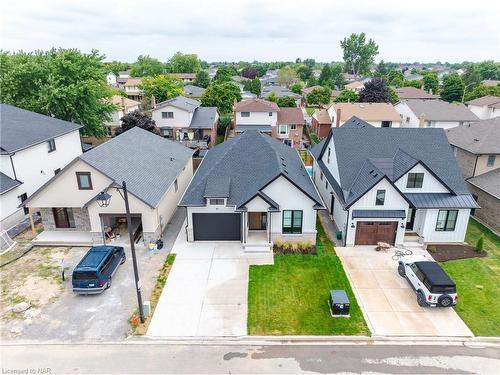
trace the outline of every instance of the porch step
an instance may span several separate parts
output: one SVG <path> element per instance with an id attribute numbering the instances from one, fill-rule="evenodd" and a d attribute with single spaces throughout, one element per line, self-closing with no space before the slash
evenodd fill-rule
<path id="1" fill-rule="evenodd" d="M 245 252 L 250 253 L 268 253 L 272 252 L 272 245 L 270 244 L 245 244 L 243 248 Z"/>

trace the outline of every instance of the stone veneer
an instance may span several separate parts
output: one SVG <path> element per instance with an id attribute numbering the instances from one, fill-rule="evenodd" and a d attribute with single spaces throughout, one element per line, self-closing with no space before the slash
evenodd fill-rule
<path id="1" fill-rule="evenodd" d="M 44 230 L 51 231 L 57 230 L 68 231 L 91 231 L 89 215 L 87 208 L 72 208 L 75 225 L 75 228 L 56 228 L 55 221 L 53 213 L 52 208 L 36 208 L 32 211 L 39 211 L 41 215 L 42 222 Z"/>

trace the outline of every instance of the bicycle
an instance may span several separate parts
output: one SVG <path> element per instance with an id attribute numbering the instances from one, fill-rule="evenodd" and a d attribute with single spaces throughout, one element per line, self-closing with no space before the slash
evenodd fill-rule
<path id="1" fill-rule="evenodd" d="M 393 256 L 392 257 L 393 260 L 398 260 L 403 256 L 412 255 L 413 253 L 412 251 L 408 249 L 398 250 L 396 249 Z"/>

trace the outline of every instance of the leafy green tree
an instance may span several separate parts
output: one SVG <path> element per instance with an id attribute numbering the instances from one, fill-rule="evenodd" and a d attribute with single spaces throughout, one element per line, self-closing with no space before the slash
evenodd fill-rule
<path id="1" fill-rule="evenodd" d="M 306 58 L 302 63 L 312 69 L 315 67 L 316 63 L 315 59 L 311 58 Z"/>
<path id="2" fill-rule="evenodd" d="M 423 81 L 419 80 L 406 80 L 403 82 L 403 86 L 400 87 L 413 87 L 419 89 L 421 89 L 423 85 Z"/>
<path id="3" fill-rule="evenodd" d="M 267 95 L 266 100 L 272 102 L 277 103 L 278 99 L 278 97 L 276 93 L 275 92 L 271 92 Z"/>
<path id="4" fill-rule="evenodd" d="M 297 74 L 293 68 L 287 66 L 282 68 L 278 70 L 278 83 L 286 87 L 290 87 L 292 84 L 297 82 L 298 80 Z"/>
<path id="5" fill-rule="evenodd" d="M 288 96 L 284 96 L 277 99 L 277 102 L 276 102 L 279 107 L 295 107 L 297 106 L 294 98 Z"/>
<path id="6" fill-rule="evenodd" d="M 395 104 L 399 102 L 400 100 L 400 99 L 396 91 L 391 87 L 388 88 L 389 92 L 389 99 L 392 104 Z"/>
<path id="7" fill-rule="evenodd" d="M 389 73 L 389 69 L 388 67 L 382 59 L 377 66 L 377 68 L 375 74 L 378 77 L 387 77 L 388 73 Z"/>
<path id="8" fill-rule="evenodd" d="M 353 90 L 345 89 L 334 99 L 334 102 L 359 102 L 359 95 L 355 92 Z"/>
<path id="9" fill-rule="evenodd" d="M 255 68 L 250 66 L 243 69 L 242 70 L 240 74 L 243 77 L 247 78 L 252 79 L 256 78 L 259 74 L 258 70 Z"/>
<path id="10" fill-rule="evenodd" d="M 136 110 L 127 114 L 121 118 L 122 125 L 116 131 L 116 135 L 121 134 L 131 129 L 136 126 L 153 133 L 157 135 L 161 135 L 161 131 L 156 125 L 155 121 L 145 114 Z"/>
<path id="11" fill-rule="evenodd" d="M 104 63 L 106 71 L 118 75 L 120 71 L 125 71 L 131 68 L 131 64 L 118 61 L 110 61 L 112 62 L 108 62 Z"/>
<path id="12" fill-rule="evenodd" d="M 258 96 L 261 94 L 261 83 L 259 79 L 257 78 L 255 78 L 250 80 L 244 81 L 244 90 L 247 91 L 248 91 Z"/>
<path id="13" fill-rule="evenodd" d="M 329 87 L 333 89 L 336 88 L 340 88 L 344 86 L 346 81 L 343 72 L 343 65 L 341 64 L 332 64 L 330 68 L 331 74 L 330 79 L 330 83 Z"/>
<path id="14" fill-rule="evenodd" d="M 439 89 L 439 81 L 436 73 L 434 72 L 429 72 L 424 74 L 423 79 L 424 86 L 424 90 L 428 92 L 432 92 L 433 94 L 437 94 Z"/>
<path id="15" fill-rule="evenodd" d="M 330 67 L 330 65 L 328 63 L 324 65 L 321 71 L 320 75 L 318 79 L 318 84 L 322 86 L 331 86 L 332 74 Z"/>
<path id="16" fill-rule="evenodd" d="M 296 93 L 297 94 L 301 94 L 304 86 L 302 82 L 298 82 L 293 84 L 292 84 L 290 88 L 292 92 Z"/>
<path id="17" fill-rule="evenodd" d="M 310 87 L 318 85 L 318 79 L 312 75 L 308 80 L 306 83 L 306 87 Z"/>
<path id="18" fill-rule="evenodd" d="M 197 72 L 195 81 L 192 83 L 197 86 L 205 88 L 209 86 L 210 82 L 210 78 L 208 74 L 205 70 L 201 70 Z"/>
<path id="19" fill-rule="evenodd" d="M 445 101 L 452 102 L 460 102 L 463 100 L 464 92 L 464 84 L 460 76 L 456 73 L 451 73 L 444 76 L 443 81 L 443 88 L 441 94 L 441 99 Z"/>
<path id="20" fill-rule="evenodd" d="M 169 63 L 171 67 L 171 71 L 174 73 L 198 73 L 201 69 L 201 65 L 199 60 L 196 54 L 185 54 L 178 52 L 170 58 Z"/>
<path id="21" fill-rule="evenodd" d="M 225 65 L 218 67 L 217 72 L 213 80 L 219 83 L 232 81 L 232 77 L 238 74 L 237 73 L 235 69 L 235 68 L 228 65 Z"/>
<path id="22" fill-rule="evenodd" d="M 469 92 L 467 92 L 464 99 L 465 101 L 469 101 L 477 98 L 489 95 L 494 96 L 499 96 L 500 98 L 500 85 L 494 86 L 485 86 L 481 84 Z"/>
<path id="23" fill-rule="evenodd" d="M 477 69 L 479 70 L 482 80 L 488 80 L 486 79 L 495 80 L 500 80 L 500 63 L 496 62 L 492 60 L 487 60 L 489 61 L 484 61 L 477 64 Z"/>
<path id="24" fill-rule="evenodd" d="M 82 134 L 99 137 L 105 136 L 106 132 L 103 123 L 110 120 L 112 112 L 117 108 L 109 101 L 114 92 L 106 83 L 103 61 L 104 57 L 97 50 L 93 50 L 89 53 L 83 53 L 76 49 L 52 49 L 48 51 L 37 51 L 32 53 L 20 52 L 16 53 L 0 52 L 0 83 L 1 101 L 28 110 L 83 125 Z"/>
<path id="25" fill-rule="evenodd" d="M 145 77 L 143 78 L 139 87 L 144 93 L 144 98 L 150 98 L 154 96 L 156 102 L 162 102 L 169 99 L 183 94 L 183 86 L 182 81 L 175 78 L 169 74 L 163 74 L 153 77 Z"/>
<path id="26" fill-rule="evenodd" d="M 163 64 L 158 60 L 147 55 L 140 55 L 135 63 L 133 63 L 130 73 L 131 77 L 138 77 L 155 76 L 164 73 L 165 69 Z"/>
<path id="27" fill-rule="evenodd" d="M 222 114 L 231 113 L 234 101 L 238 101 L 241 100 L 241 95 L 240 90 L 238 86 L 231 82 L 213 82 L 205 91 L 201 98 L 202 106 L 212 106 L 217 107 L 220 113 Z"/>
<path id="28" fill-rule="evenodd" d="M 386 83 L 384 79 L 378 78 L 374 78 L 370 81 L 364 84 L 364 88 L 360 91 L 359 96 L 359 101 L 369 103 L 386 103 L 390 102 L 389 90 Z"/>
<path id="29" fill-rule="evenodd" d="M 468 93 L 481 84 L 482 77 L 479 70 L 475 64 L 468 64 L 465 69 L 464 73 L 461 77 L 464 84 L 464 89 L 462 101 L 463 102 L 465 98 L 466 93 Z"/>
<path id="30" fill-rule="evenodd" d="M 374 57 L 378 54 L 378 45 L 370 38 L 367 42 L 365 32 L 358 34 L 353 33 L 348 38 L 344 38 L 340 43 L 341 47 L 343 50 L 343 57 L 346 71 L 357 76 L 358 75 L 368 73 L 370 66 L 374 61 Z"/>
<path id="31" fill-rule="evenodd" d="M 324 87 L 320 88 L 316 88 L 311 91 L 306 97 L 308 104 L 318 104 L 316 105 L 326 104 L 330 103 L 331 97 L 331 91 L 329 87 Z"/>
<path id="32" fill-rule="evenodd" d="M 297 73 L 299 78 L 303 81 L 307 81 L 312 74 L 312 69 L 309 67 L 305 65 L 302 65 L 297 68 Z"/>

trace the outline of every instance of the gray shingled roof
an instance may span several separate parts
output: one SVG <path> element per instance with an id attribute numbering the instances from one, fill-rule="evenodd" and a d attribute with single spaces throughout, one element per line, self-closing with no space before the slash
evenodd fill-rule
<path id="1" fill-rule="evenodd" d="M 22 184 L 20 181 L 13 179 L 10 177 L 1 172 L 0 173 L 0 194 L 3 194 L 9 191 Z"/>
<path id="2" fill-rule="evenodd" d="M 424 115 L 425 120 L 436 121 L 477 121 L 480 119 L 463 104 L 459 103 L 449 103 L 438 99 L 434 100 L 416 99 L 409 99 L 404 101 L 416 116 Z"/>
<path id="3" fill-rule="evenodd" d="M 11 153 L 49 140 L 76 130 L 82 128 L 82 126 L 71 122 L 61 120 L 6 104 L 0 104 L 0 143 L 1 153 Z"/>
<path id="4" fill-rule="evenodd" d="M 208 151 L 184 195 L 179 206 L 204 206 L 206 193 L 211 195 L 220 190 L 220 194 L 228 195 L 228 205 L 236 205 L 237 208 L 244 209 L 244 204 L 254 196 L 269 183 L 281 175 L 288 179 L 319 205 L 322 205 L 321 200 L 298 154 L 294 149 L 283 144 L 267 135 L 254 131 L 248 131 L 240 135 L 232 138 Z M 216 186 L 218 180 L 221 184 L 221 189 Z M 226 193 L 229 184 L 229 194 Z"/>
<path id="5" fill-rule="evenodd" d="M 168 105 L 170 105 L 187 111 L 192 112 L 202 104 L 199 101 L 189 98 L 182 96 L 177 96 L 177 97 L 167 100 L 158 104 L 155 110 L 159 109 Z"/>
<path id="6" fill-rule="evenodd" d="M 217 107 L 200 107 L 196 108 L 191 121 L 189 128 L 198 129 L 213 129 L 216 123 L 217 117 Z"/>
<path id="7" fill-rule="evenodd" d="M 446 134 L 450 143 L 451 144 L 458 147 L 475 154 L 500 154 L 500 117 L 484 120 L 469 124 L 466 124 L 446 130 Z"/>
<path id="8" fill-rule="evenodd" d="M 184 94 L 190 97 L 195 97 L 200 98 L 203 94 L 205 92 L 205 88 L 200 87 L 193 85 L 185 85 L 184 88 Z"/>
<path id="9" fill-rule="evenodd" d="M 471 184 L 488 193 L 500 199 L 500 168 L 491 171 L 474 177 L 466 180 Z"/>
<path id="10" fill-rule="evenodd" d="M 156 207 L 168 189 L 177 177 L 193 154 L 193 151 L 177 142 L 174 142 L 137 127 L 131 129 L 83 154 L 79 158 L 104 174 L 119 184 L 124 180 L 127 184 L 128 191 L 152 207 Z"/>

